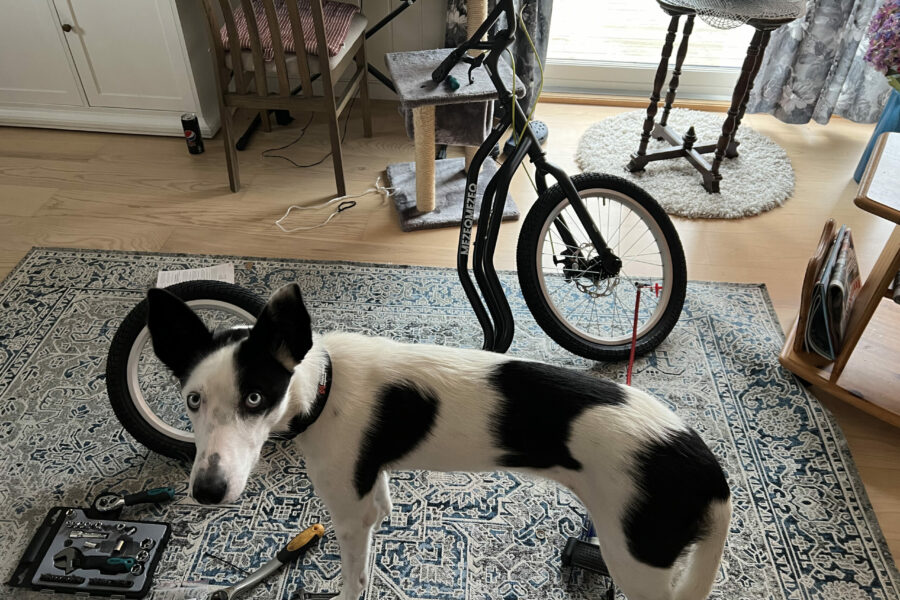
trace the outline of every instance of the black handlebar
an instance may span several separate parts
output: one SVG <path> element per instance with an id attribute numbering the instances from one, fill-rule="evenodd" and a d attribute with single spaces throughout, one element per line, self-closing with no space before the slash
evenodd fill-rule
<path id="1" fill-rule="evenodd" d="M 431 77 L 434 82 L 439 84 L 445 80 L 449 75 L 452 69 L 462 58 L 468 49 L 464 47 L 467 44 L 463 44 L 463 46 L 458 47 L 449 55 L 442 62 L 433 72 Z"/>
<path id="2" fill-rule="evenodd" d="M 453 67 L 460 62 L 468 51 L 474 49 L 483 49 L 491 52 L 504 50 L 513 40 L 516 28 L 516 16 L 513 0 L 499 0 L 494 9 L 487 17 L 472 37 L 453 50 L 432 73 L 432 80 L 438 84 L 447 79 Z M 507 27 L 488 43 L 480 41 L 505 12 Z"/>

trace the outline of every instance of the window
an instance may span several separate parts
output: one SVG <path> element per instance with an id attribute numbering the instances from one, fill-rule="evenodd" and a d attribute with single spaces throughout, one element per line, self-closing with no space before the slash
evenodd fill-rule
<path id="1" fill-rule="evenodd" d="M 563 0 L 554 3 L 550 34 L 545 89 L 556 91 L 570 91 L 647 96 L 650 92 L 670 19 L 656 3 L 649 0 Z M 749 26 L 728 30 L 717 29 L 696 18 L 679 91 L 680 96 L 719 99 L 729 99 L 753 31 Z M 670 64 L 672 68 L 681 38 L 680 31 L 687 18 L 682 17 Z"/>

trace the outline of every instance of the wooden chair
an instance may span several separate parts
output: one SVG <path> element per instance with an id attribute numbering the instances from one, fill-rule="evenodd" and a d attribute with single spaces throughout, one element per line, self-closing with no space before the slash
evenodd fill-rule
<path id="1" fill-rule="evenodd" d="M 301 24 L 301 11 L 296 0 L 203 0 L 212 39 L 226 158 L 231 189 L 234 193 L 240 188 L 235 129 L 238 113 L 250 111 L 252 115 L 259 114 L 264 130 L 269 131 L 268 110 L 309 111 L 326 115 L 329 127 L 334 169 L 338 196 L 347 194 L 343 170 L 339 120 L 358 91 L 361 101 L 365 137 L 372 136 L 371 119 L 366 74 L 365 31 L 368 20 L 361 14 L 353 15 L 344 45 L 335 56 L 328 57 L 325 18 L 322 0 L 309 0 L 318 55 L 307 53 L 304 33 Z M 238 6 L 244 15 L 251 48 L 243 50 L 239 37 L 236 15 Z M 287 15 L 294 51 L 286 51 L 278 8 Z M 334 85 L 351 64 L 357 68 L 338 97 Z M 260 33 L 261 27 L 267 27 L 272 44 L 262 44 Z M 260 4 L 264 10 L 265 20 L 258 23 L 254 16 Z M 322 94 L 314 94 L 313 82 L 320 79 Z M 274 90 L 269 89 L 269 78 L 278 80 Z M 299 89 L 292 89 L 291 80 L 299 81 Z M 220 32 L 227 30 L 227 48 Z M 266 50 L 273 60 L 265 60 Z"/>

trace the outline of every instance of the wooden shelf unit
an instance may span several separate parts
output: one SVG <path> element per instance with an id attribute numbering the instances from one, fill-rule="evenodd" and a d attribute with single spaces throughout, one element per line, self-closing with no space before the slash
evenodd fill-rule
<path id="1" fill-rule="evenodd" d="M 894 229 L 852 306 L 849 321 L 841 349 L 833 363 L 816 354 L 807 352 L 803 348 L 801 319 L 808 308 L 801 305 L 801 311 L 788 334 L 779 359 L 783 366 L 808 382 L 874 416 L 900 428 L 900 307 L 891 300 L 893 282 L 900 267 L 900 133 L 885 133 L 878 139 L 854 203 L 860 208 L 896 224 Z"/>

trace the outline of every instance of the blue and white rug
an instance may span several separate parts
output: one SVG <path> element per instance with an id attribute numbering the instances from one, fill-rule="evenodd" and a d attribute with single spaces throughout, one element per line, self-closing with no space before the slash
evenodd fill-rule
<path id="1" fill-rule="evenodd" d="M 173 484 L 179 494 L 169 506 L 126 509 L 128 518 L 170 521 L 174 534 L 158 570 L 154 600 L 204 597 L 205 585 L 226 586 L 242 576 L 215 556 L 250 570 L 266 562 L 293 534 L 316 520 L 331 525 L 303 472 L 303 460 L 288 443 L 266 447 L 262 464 L 237 505 L 211 509 L 185 502 L 188 466 L 150 453 L 125 434 L 109 407 L 103 373 L 107 348 L 119 322 L 142 297 L 160 269 L 212 266 L 223 258 L 91 251 L 37 249 L 30 253 L 0 287 L 0 574 L 6 582 L 27 541 L 52 505 L 85 506 L 100 490 L 128 491 Z M 763 286 L 691 282 L 683 317 L 665 344 L 636 364 L 635 384 L 660 396 L 701 433 L 727 469 L 736 504 L 731 533 L 714 597 L 723 600 L 900 600 L 900 580 L 841 433 L 828 413 L 775 360 L 784 339 Z M 585 513 L 574 495 L 552 483 L 509 474 L 398 472 L 391 477 L 394 511 L 376 534 L 368 599 L 597 599 L 605 586 L 602 578 L 560 570 L 559 553 L 567 536 L 581 534 Z M 318 328 L 361 331 L 411 341 L 478 347 L 482 335 L 453 271 L 445 269 L 234 258 L 237 282 L 264 296 L 284 283 L 299 281 Z M 337 591 L 340 579 L 338 548 L 333 536 L 299 563 L 278 574 L 248 597 L 291 600 L 302 587 L 311 592 Z M 583 369 L 624 381 L 624 364 L 591 364 L 560 349 L 532 322 L 513 274 L 503 274 L 518 325 L 511 353 Z M 0 598 L 39 597 L 2 587 Z"/>

